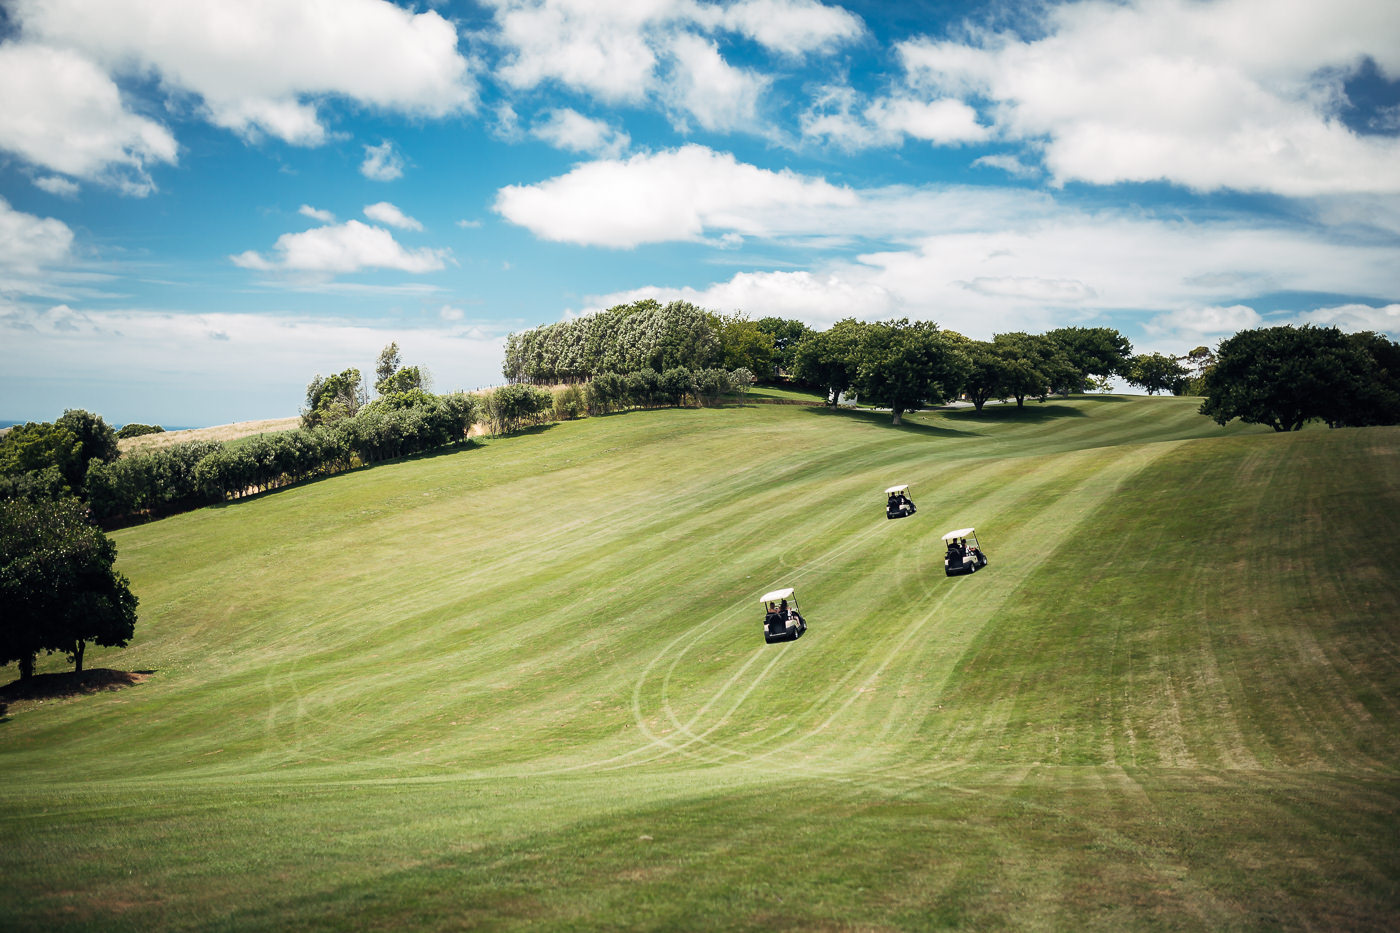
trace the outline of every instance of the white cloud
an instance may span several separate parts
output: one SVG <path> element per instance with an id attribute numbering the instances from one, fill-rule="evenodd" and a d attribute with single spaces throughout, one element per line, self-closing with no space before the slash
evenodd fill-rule
<path id="1" fill-rule="evenodd" d="M 440 318 L 445 321 L 454 321 L 461 320 L 464 315 L 463 309 L 457 308 L 450 305 L 443 305 L 438 312 Z"/>
<path id="2" fill-rule="evenodd" d="M 0 270 L 25 274 L 36 274 L 41 268 L 64 263 L 69 260 L 74 236 L 72 230 L 58 219 L 40 217 L 14 210 L 4 198 L 0 196 Z"/>
<path id="3" fill-rule="evenodd" d="M 594 0 L 492 0 L 497 28 L 495 42 L 506 54 L 498 75 L 515 88 L 532 88 L 551 81 L 610 103 L 639 103 L 654 95 L 665 95 L 667 85 L 677 77 L 690 84 L 718 78 L 724 85 L 719 91 L 725 98 L 741 100 L 760 83 L 757 77 L 702 54 L 710 36 L 720 33 L 741 35 L 784 57 L 828 51 L 865 33 L 861 20 L 840 7 L 824 5 L 813 0 L 747 0 L 724 4 L 699 3 L 694 0 L 641 0 L 625 3 L 598 3 Z M 702 109 L 696 120 L 720 118 L 699 100 L 687 100 Z M 663 76 L 661 62 L 679 58 L 682 67 Z"/>
<path id="4" fill-rule="evenodd" d="M 364 145 L 365 157 L 360 169 L 362 175 L 376 181 L 391 181 L 401 177 L 403 173 L 404 160 L 392 141 L 384 139 L 379 146 Z"/>
<path id="5" fill-rule="evenodd" d="M 809 0 L 744 0 L 720 9 L 715 16 L 718 23 L 748 37 L 770 49 L 791 56 L 810 52 L 830 50 L 840 44 L 855 40 L 864 34 L 865 28 L 860 18 L 839 6 L 829 6 Z"/>
<path id="6" fill-rule="evenodd" d="M 369 218 L 399 229 L 421 231 L 424 227 L 419 221 L 402 213 L 399 208 L 388 202 L 379 202 L 364 207 L 364 214 Z"/>
<path id="7" fill-rule="evenodd" d="M 324 224 L 330 224 L 335 222 L 335 215 L 330 211 L 322 209 L 318 209 L 304 203 L 299 209 L 299 214 L 308 217 Z"/>
<path id="8" fill-rule="evenodd" d="M 367 269 L 389 269 L 412 273 L 422 273 L 442 269 L 448 251 L 426 248 L 406 251 L 387 230 L 352 220 L 339 225 L 320 227 L 298 233 L 280 235 L 273 248 L 274 258 L 268 258 L 253 250 L 230 257 L 238 266 L 259 271 L 281 271 L 326 274 L 352 273 Z"/>
<path id="9" fill-rule="evenodd" d="M 852 191 L 787 171 L 773 172 L 737 162 L 734 157 L 693 144 L 675 150 L 634 156 L 626 161 L 597 161 L 578 166 L 567 174 L 535 185 L 511 186 L 499 190 L 494 209 L 508 220 L 525 227 L 544 239 L 627 248 L 650 242 L 700 239 L 707 229 L 729 230 L 744 235 L 766 235 L 771 232 L 768 217 L 802 208 L 855 203 L 856 197 Z"/>
<path id="10" fill-rule="evenodd" d="M 616 158 L 630 146 L 629 134 L 609 126 L 606 122 L 587 117 L 570 108 L 560 108 L 550 111 L 545 120 L 538 123 L 531 129 L 530 134 L 560 149 Z"/>
<path id="11" fill-rule="evenodd" d="M 1170 341 L 1173 345 L 1192 346 L 1205 345 L 1243 330 L 1261 326 L 1264 320 L 1253 308 L 1243 305 L 1233 305 L 1227 307 L 1211 306 L 1182 308 L 1171 313 L 1155 316 L 1144 325 L 1144 330 L 1153 337 Z"/>
<path id="12" fill-rule="evenodd" d="M 1006 154 L 992 154 L 975 159 L 971 165 L 982 167 L 986 167 L 998 169 L 1019 178 L 1032 178 L 1041 175 L 1040 168 L 1025 163 L 1014 155 Z"/>
<path id="13" fill-rule="evenodd" d="M 114 71 L 158 74 L 165 87 L 198 94 L 212 122 L 246 135 L 269 134 L 295 144 L 317 144 L 326 138 L 316 103 L 326 97 L 340 97 L 383 110 L 433 117 L 475 109 L 476 89 L 465 58 L 458 53 L 456 28 L 436 12 L 414 13 L 382 0 L 308 0 L 292 4 L 277 0 L 246 0 L 232 5 L 218 0 L 106 0 L 98 5 L 84 0 L 14 0 L 12 15 L 26 37 L 74 50 Z"/>
<path id="14" fill-rule="evenodd" d="M 41 176 L 34 179 L 33 184 L 41 189 L 57 196 L 67 198 L 74 198 L 78 193 L 81 187 L 70 179 L 54 175 L 52 176 Z"/>
<path id="15" fill-rule="evenodd" d="M 1096 297 L 1094 289 L 1077 280 L 1039 278 L 1023 276 L 982 276 L 963 283 L 957 283 L 968 290 L 985 296 L 1022 299 L 1038 302 L 1067 303 L 1078 303 Z"/>
<path id="16" fill-rule="evenodd" d="M 1028 42 L 1007 34 L 982 34 L 969 43 L 916 39 L 898 45 L 910 85 L 932 95 L 954 94 L 992 101 L 988 111 L 1001 135 L 1043 146 L 1044 165 L 1057 182 L 1082 181 L 1099 184 L 1164 180 L 1199 190 L 1230 188 L 1295 196 L 1400 191 L 1400 139 L 1355 134 L 1339 120 L 1345 78 L 1370 56 L 1387 75 L 1400 74 L 1400 4 L 1342 0 L 1324 5 L 1304 0 L 1223 0 L 1213 3 L 1155 0 L 1114 3 L 1086 0 L 1048 8 L 1045 37 Z"/>
<path id="17" fill-rule="evenodd" d="M 924 101 L 905 97 L 893 97 L 874 101 L 866 111 L 866 118 L 875 126 L 895 136 L 903 135 L 941 145 L 979 142 L 988 138 L 989 130 L 978 123 L 976 110 L 961 101 L 951 98 Z"/>
<path id="18" fill-rule="evenodd" d="M 114 187 L 128 194 L 143 196 L 155 188 L 148 169 L 152 164 L 176 162 L 178 144 L 162 125 L 127 110 L 115 83 L 89 60 L 71 51 L 39 45 L 10 43 L 0 44 L 0 86 L 6 90 L 4 106 L 0 107 L 0 147 L 15 153 L 35 166 Z"/>
<path id="19" fill-rule="evenodd" d="M 752 127 L 757 123 L 758 100 L 767 85 L 767 79 L 749 70 L 735 68 L 724 61 L 715 44 L 697 36 L 682 34 L 673 39 L 670 50 L 674 66 L 666 95 L 672 106 L 690 115 L 706 130 L 732 130 Z"/>
<path id="20" fill-rule="evenodd" d="M 1323 326 L 1336 326 L 1347 332 L 1372 331 L 1385 333 L 1400 340 L 1400 304 L 1393 303 L 1379 307 L 1361 304 L 1351 304 L 1317 309 L 1298 315 L 1298 322 Z"/>

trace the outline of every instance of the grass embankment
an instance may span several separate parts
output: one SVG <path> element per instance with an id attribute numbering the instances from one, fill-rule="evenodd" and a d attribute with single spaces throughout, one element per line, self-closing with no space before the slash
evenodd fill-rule
<path id="1" fill-rule="evenodd" d="M 644 412 L 569 423 L 119 531 L 120 564 L 142 601 L 137 643 L 124 651 L 89 651 L 89 665 L 154 672 L 145 683 L 117 692 L 16 708 L 0 727 L 0 924 L 51 929 L 592 927 L 795 928 L 1389 927 L 1400 907 L 1400 638 L 1400 430 L 1372 429 L 1286 435 L 1214 426 L 1182 399 L 1093 398 L 1029 408 L 926 413 L 895 430 L 884 416 L 785 406 Z M 777 585 L 796 585 L 811 627 L 792 645 L 762 644 L 756 597 Z M 941 574 L 941 532 L 975 523 L 992 560 L 985 572 L 951 581 Z M 919 515 L 887 523 L 880 490 L 894 482 L 912 482 Z"/>
<path id="2" fill-rule="evenodd" d="M 118 440 L 119 448 L 123 454 L 151 451 L 194 441 L 216 441 L 225 443 L 265 433 L 277 433 L 294 430 L 300 425 L 300 417 L 292 417 L 251 421 L 201 428 L 166 431 Z"/>

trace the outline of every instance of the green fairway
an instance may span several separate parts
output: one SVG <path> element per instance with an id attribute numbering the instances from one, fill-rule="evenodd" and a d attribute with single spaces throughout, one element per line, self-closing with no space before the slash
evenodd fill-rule
<path id="1" fill-rule="evenodd" d="M 114 692 L 13 706 L 0 731 L 0 927 L 53 930 L 594 928 L 793 929 L 1393 928 L 1400 892 L 1400 428 L 1280 434 L 1200 417 L 1197 399 L 1102 397 L 911 415 L 896 429 L 885 414 L 778 404 L 638 412 L 559 424 L 118 531 L 119 564 L 142 603 L 131 647 L 88 650 L 86 666 L 153 672 L 142 684 Z M 793 644 L 763 644 L 759 595 L 795 585 L 810 629 Z M 941 533 L 975 524 L 991 565 L 970 577 L 943 576 Z M 919 514 L 887 522 L 882 489 L 908 482 Z"/>

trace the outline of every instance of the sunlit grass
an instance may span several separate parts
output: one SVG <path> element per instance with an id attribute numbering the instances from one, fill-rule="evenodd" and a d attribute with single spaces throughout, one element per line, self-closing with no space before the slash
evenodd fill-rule
<path id="1" fill-rule="evenodd" d="M 1385 928 L 1399 906 L 1400 592 L 1400 430 L 1373 429 L 1288 435 L 1215 425 L 1195 413 L 1196 400 L 1109 397 L 990 412 L 927 412 L 894 429 L 887 416 L 778 405 L 644 412 L 567 423 L 119 531 L 120 564 L 142 601 L 137 641 L 127 650 L 90 651 L 89 665 L 156 672 L 121 692 L 15 707 L 0 729 L 3 925 L 52 929 L 635 928 Z M 764 646 L 756 598 L 780 584 L 797 586 L 811 630 L 792 645 Z M 975 524 L 993 562 L 971 578 L 943 577 L 940 533 Z M 911 482 L 919 515 L 886 522 L 882 489 Z"/>

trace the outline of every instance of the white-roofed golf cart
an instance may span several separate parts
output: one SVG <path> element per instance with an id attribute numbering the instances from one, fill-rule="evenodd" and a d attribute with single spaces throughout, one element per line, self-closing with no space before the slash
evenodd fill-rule
<path id="1" fill-rule="evenodd" d="M 796 640 L 806 631 L 805 621 L 800 614 L 794 588 L 789 587 L 772 591 L 764 595 L 760 601 L 765 611 L 763 626 L 765 643 Z"/>
<path id="2" fill-rule="evenodd" d="M 945 558 L 945 576 L 969 574 L 987 565 L 988 561 L 980 546 L 974 528 L 969 527 L 949 532 L 941 538 L 947 547 Z"/>
<path id="3" fill-rule="evenodd" d="M 887 496 L 887 519 L 894 519 L 912 516 L 916 510 L 915 506 L 908 494 L 909 484 L 900 484 L 888 488 L 885 492 Z"/>

